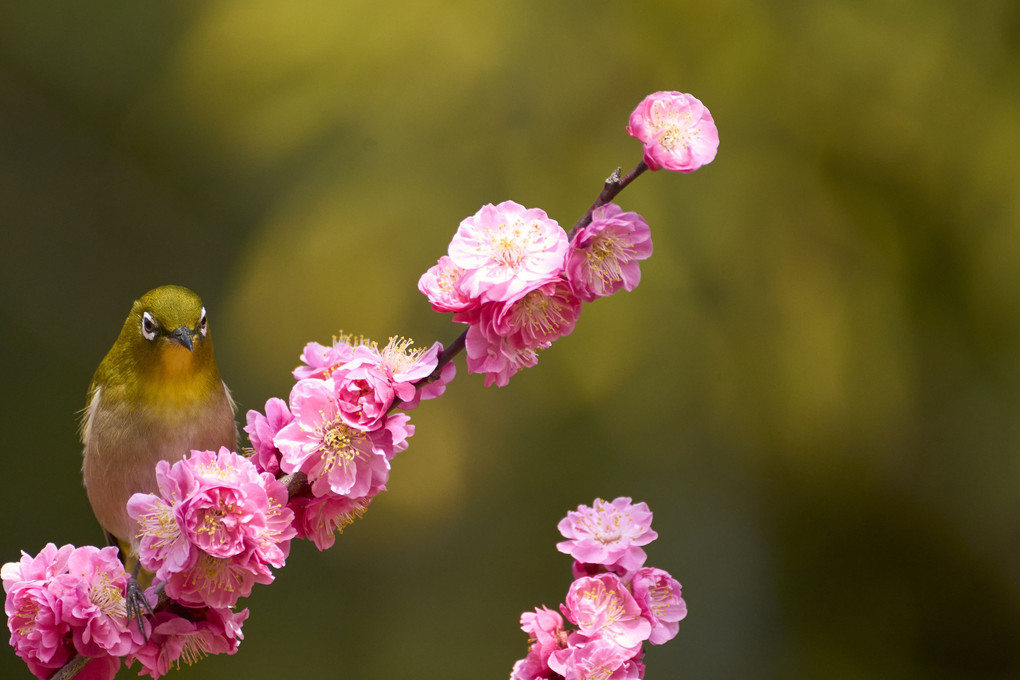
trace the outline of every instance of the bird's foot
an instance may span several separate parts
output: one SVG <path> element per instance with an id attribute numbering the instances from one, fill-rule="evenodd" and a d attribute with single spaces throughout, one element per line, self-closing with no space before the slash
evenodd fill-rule
<path id="1" fill-rule="evenodd" d="M 132 619 L 136 620 L 138 628 L 142 635 L 143 639 L 147 640 L 142 617 L 143 611 L 151 618 L 154 614 L 153 610 L 145 596 L 144 590 L 137 579 L 137 566 L 134 573 L 130 576 L 126 587 L 125 594 L 127 617 L 127 622 L 129 625 Z"/>

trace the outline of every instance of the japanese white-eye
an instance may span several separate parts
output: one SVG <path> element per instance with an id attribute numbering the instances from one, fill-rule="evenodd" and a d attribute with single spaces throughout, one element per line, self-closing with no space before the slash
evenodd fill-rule
<path id="1" fill-rule="evenodd" d="M 136 551 L 138 527 L 125 508 L 132 493 L 158 493 L 154 467 L 161 460 L 176 462 L 193 450 L 216 450 L 223 445 L 234 451 L 237 439 L 233 400 L 220 376 L 214 356 L 210 329 L 205 309 L 199 296 L 185 287 L 169 285 L 153 289 L 135 301 L 115 343 L 100 364 L 92 379 L 81 424 L 84 481 L 91 507 L 112 545 L 115 539 L 126 556 Z"/>

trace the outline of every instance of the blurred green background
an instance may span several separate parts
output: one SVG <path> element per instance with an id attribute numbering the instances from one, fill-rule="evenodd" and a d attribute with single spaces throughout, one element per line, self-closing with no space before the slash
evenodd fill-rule
<path id="1" fill-rule="evenodd" d="M 486 203 L 512 199 L 573 225 L 615 166 L 633 167 L 641 149 L 623 130 L 631 109 L 651 90 L 691 91 L 710 107 L 723 139 L 717 161 L 691 176 L 648 173 L 618 199 L 652 224 L 655 251 L 637 291 L 587 305 L 576 330 L 500 391 L 463 371 L 444 396 L 412 414 L 419 431 L 394 466 L 389 491 L 324 554 L 299 543 L 273 587 L 256 587 L 240 653 L 204 660 L 179 677 L 500 678 L 527 649 L 518 614 L 539 604 L 558 605 L 569 583 L 569 559 L 555 550 L 557 520 L 578 504 L 625 494 L 650 503 L 661 539 L 648 547 L 649 564 L 667 569 L 683 583 L 690 613 L 675 641 L 647 652 L 648 678 L 1020 678 L 1020 8 L 1012 1 L 632 2 L 525 0 L 510 4 L 298 1 L 16 2 L 0 3 L 0 201 L 4 466 L 0 561 L 55 543 L 100 542 L 80 481 L 76 419 L 90 378 L 138 294 L 170 281 L 197 289 L 209 310 L 221 370 L 244 411 L 288 392 L 300 349 L 337 331 L 449 341 L 460 331 L 416 293 L 416 278 L 442 254 L 459 221 Z M 0 677 L 29 677 L 10 649 L 0 654 Z"/>

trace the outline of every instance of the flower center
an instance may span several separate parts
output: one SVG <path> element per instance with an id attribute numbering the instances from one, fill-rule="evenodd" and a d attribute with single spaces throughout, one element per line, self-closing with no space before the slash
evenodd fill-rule
<path id="1" fill-rule="evenodd" d="M 199 635 L 182 636 L 184 639 L 180 655 L 177 661 L 178 668 L 181 659 L 189 666 L 204 658 L 210 654 L 210 641 L 203 636 Z"/>
<path id="2" fill-rule="evenodd" d="M 354 463 L 360 454 L 355 444 L 363 435 L 358 431 L 351 428 L 344 423 L 338 414 L 331 420 L 325 421 L 319 426 L 318 431 L 321 441 L 320 452 L 322 463 L 322 471 L 317 477 L 327 475 L 338 466 L 345 469 Z"/>
<path id="3" fill-rule="evenodd" d="M 649 602 L 654 616 L 661 617 L 665 614 L 671 601 L 671 596 L 669 587 L 657 580 L 656 584 L 648 589 Z"/>
<path id="4" fill-rule="evenodd" d="M 126 617 L 126 610 L 125 599 L 120 589 L 113 584 L 108 575 L 104 573 L 100 576 L 99 581 L 92 586 L 89 592 L 89 600 L 98 607 L 103 614 L 113 617 Z"/>
<path id="5" fill-rule="evenodd" d="M 413 366 L 425 352 L 427 348 L 413 348 L 413 340 L 399 336 L 394 336 L 389 339 L 388 344 L 380 351 L 383 366 L 389 369 L 391 375 L 404 372 Z"/>
<path id="6" fill-rule="evenodd" d="M 171 506 L 158 499 L 155 504 L 156 510 L 142 514 L 137 518 L 140 526 L 139 537 L 145 536 L 153 538 L 152 549 L 159 549 L 173 544 L 180 538 L 180 528 L 171 511 Z"/>
<path id="7" fill-rule="evenodd" d="M 565 312 L 565 304 L 561 298 L 549 295 L 537 290 L 524 296 L 519 302 L 514 305 L 513 316 L 514 326 L 527 329 L 534 337 L 545 338 L 554 334 L 568 322 Z"/>

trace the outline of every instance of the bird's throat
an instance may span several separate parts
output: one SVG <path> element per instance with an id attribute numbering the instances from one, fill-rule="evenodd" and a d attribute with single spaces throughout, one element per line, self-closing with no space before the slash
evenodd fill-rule
<path id="1" fill-rule="evenodd" d="M 152 406 L 161 406 L 175 408 L 186 405 L 206 402 L 213 390 L 219 388 L 219 378 L 215 366 L 198 355 L 182 347 L 172 346 L 165 349 L 151 372 L 151 379 L 145 382 L 145 401 Z"/>
<path id="2" fill-rule="evenodd" d="M 198 371 L 199 357 L 193 352 L 179 345 L 172 344 L 165 347 L 160 353 L 159 372 L 169 378 L 187 379 L 192 376 Z"/>

